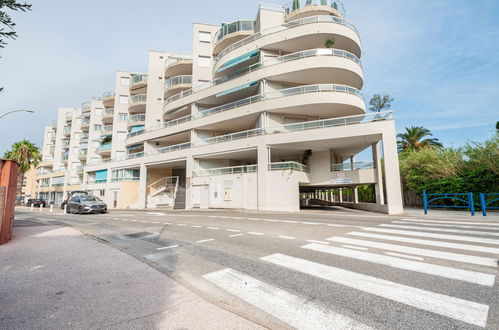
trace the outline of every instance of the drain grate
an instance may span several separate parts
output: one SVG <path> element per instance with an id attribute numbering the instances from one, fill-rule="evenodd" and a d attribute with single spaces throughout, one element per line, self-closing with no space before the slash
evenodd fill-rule
<path id="1" fill-rule="evenodd" d="M 125 235 L 126 237 L 135 238 L 140 238 L 152 235 L 154 234 L 150 232 L 136 232 L 138 233 L 133 233 Z"/>

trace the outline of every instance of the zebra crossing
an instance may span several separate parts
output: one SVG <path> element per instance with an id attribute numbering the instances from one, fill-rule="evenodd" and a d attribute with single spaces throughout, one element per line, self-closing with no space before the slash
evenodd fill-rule
<path id="1" fill-rule="evenodd" d="M 479 299 L 474 296 L 468 298 L 465 293 L 458 297 L 434 289 L 422 288 L 420 280 L 409 286 L 407 279 L 382 278 L 379 272 L 374 275 L 368 274 L 366 264 L 386 268 L 388 274 L 400 271 L 423 275 L 430 279 L 451 281 L 452 286 L 469 288 L 463 292 L 493 288 L 496 284 L 496 277 L 499 264 L 499 239 L 490 237 L 499 236 L 499 223 L 483 223 L 404 219 L 351 232 L 317 241 L 311 241 L 300 247 L 300 251 L 309 251 L 314 254 L 304 258 L 302 252 L 297 256 L 290 253 L 275 253 L 259 258 L 261 262 L 303 275 L 321 279 L 329 283 L 416 309 L 421 312 L 480 327 L 487 327 L 491 299 Z M 336 312 L 335 304 L 322 304 L 312 298 L 303 296 L 303 292 L 292 292 L 231 268 L 227 268 L 203 275 L 205 279 L 220 288 L 295 328 L 302 329 L 370 329 L 373 325 L 366 322 L 363 315 L 348 315 Z M 345 259 L 360 270 L 337 267 Z M 421 327 L 432 326 L 421 321 Z"/>

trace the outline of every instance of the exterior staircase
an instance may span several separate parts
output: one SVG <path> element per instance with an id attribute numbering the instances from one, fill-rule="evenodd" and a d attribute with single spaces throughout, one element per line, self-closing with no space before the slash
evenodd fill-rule
<path id="1" fill-rule="evenodd" d="M 175 198 L 174 209 L 185 209 L 186 191 L 185 187 L 179 187 Z"/>
<path id="2" fill-rule="evenodd" d="M 179 187 L 179 178 L 175 176 L 173 177 L 165 177 L 149 185 L 147 188 L 148 193 L 147 198 L 147 208 L 174 208 L 175 203 Z M 185 196 L 185 190 L 184 193 Z"/>

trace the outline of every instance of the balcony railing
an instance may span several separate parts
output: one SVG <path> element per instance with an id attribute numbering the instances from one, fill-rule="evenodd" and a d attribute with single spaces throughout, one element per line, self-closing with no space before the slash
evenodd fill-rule
<path id="1" fill-rule="evenodd" d="M 318 16 L 308 17 L 292 21 L 279 26 L 272 27 L 261 31 L 243 39 L 233 44 L 226 48 L 218 54 L 215 58 L 215 63 L 225 55 L 234 50 L 254 41 L 266 36 L 293 28 L 301 26 L 308 24 L 321 23 L 335 23 L 343 25 L 348 27 L 354 31 L 358 35 L 359 35 L 358 31 L 353 24 L 342 18 L 326 15 L 322 15 Z"/>
<path id="2" fill-rule="evenodd" d="M 114 91 L 111 91 L 103 93 L 102 100 L 105 100 L 109 99 L 114 98 L 115 94 L 115 92 Z"/>
<path id="3" fill-rule="evenodd" d="M 335 10 L 343 16 L 345 16 L 345 11 L 344 6 L 342 2 L 337 0 L 294 0 L 284 5 L 284 8 L 286 15 L 292 14 L 293 12 L 309 8 L 310 7 L 319 7 L 318 10 L 320 10 L 320 7 L 327 7 Z"/>
<path id="4" fill-rule="evenodd" d="M 89 136 L 88 134 L 83 134 L 81 135 L 80 136 L 80 143 L 83 143 L 88 142 Z"/>
<path id="5" fill-rule="evenodd" d="M 92 178 L 88 178 L 87 183 L 88 184 L 102 184 L 107 182 L 107 179 L 97 179 L 97 180 Z"/>
<path id="6" fill-rule="evenodd" d="M 179 75 L 181 76 L 176 76 L 166 80 L 165 83 L 165 89 L 169 89 L 176 86 L 181 85 L 192 85 L 192 76 L 190 75 Z"/>
<path id="7" fill-rule="evenodd" d="M 82 111 L 83 113 L 90 112 L 91 110 L 91 101 L 89 101 L 82 104 Z"/>
<path id="8" fill-rule="evenodd" d="M 64 127 L 63 132 L 64 136 L 65 134 L 66 136 L 71 134 L 71 128 L 70 126 L 68 127 Z"/>
<path id="9" fill-rule="evenodd" d="M 63 154 L 61 157 L 61 158 L 63 161 L 67 161 L 69 158 L 69 154 Z"/>
<path id="10" fill-rule="evenodd" d="M 98 150 L 99 152 L 110 151 L 112 148 L 112 143 L 103 143 L 105 144 L 101 144 Z"/>
<path id="11" fill-rule="evenodd" d="M 105 117 L 112 117 L 114 114 L 114 108 L 107 108 L 102 111 L 102 116 Z"/>
<path id="12" fill-rule="evenodd" d="M 131 79 L 130 86 L 132 86 L 136 84 L 143 83 L 147 83 L 148 79 L 148 75 L 146 74 L 135 74 L 131 76 Z"/>
<path id="13" fill-rule="evenodd" d="M 172 65 L 176 64 L 180 62 L 192 62 L 192 57 L 188 56 L 169 56 L 165 61 L 165 71 Z"/>
<path id="14" fill-rule="evenodd" d="M 67 114 L 65 118 L 66 122 L 68 122 L 72 120 L 72 114 Z"/>
<path id="15" fill-rule="evenodd" d="M 147 153 L 141 153 L 133 154 L 134 158 L 129 155 L 115 159 L 111 159 L 104 161 L 107 162 L 114 160 L 118 161 L 154 155 L 162 153 L 166 153 L 205 145 L 225 142 L 264 135 L 268 135 L 293 132 L 342 126 L 370 123 L 372 122 L 393 120 L 393 111 L 385 111 L 387 112 L 372 113 L 350 116 L 327 119 L 291 124 L 275 126 L 266 128 L 260 128 L 239 132 L 229 134 L 211 138 L 169 146 Z M 92 165 L 103 163 L 103 161 L 99 161 L 91 164 Z"/>
<path id="16" fill-rule="evenodd" d="M 233 174 L 252 173 L 257 172 L 258 166 L 256 165 L 244 165 L 242 166 L 238 166 L 218 168 L 207 169 L 197 170 L 199 171 L 194 171 L 193 175 L 196 177 L 209 176 Z"/>
<path id="17" fill-rule="evenodd" d="M 63 140 L 62 143 L 62 147 L 64 148 L 68 148 L 70 145 L 70 141 L 68 140 Z"/>
<path id="18" fill-rule="evenodd" d="M 144 122 L 146 117 L 145 114 L 137 114 L 135 115 L 131 115 L 128 119 L 128 123 L 129 125 L 140 122 Z"/>
<path id="19" fill-rule="evenodd" d="M 113 125 L 105 125 L 104 127 L 103 125 L 100 131 L 101 135 L 108 135 L 112 134 L 113 130 Z"/>
<path id="20" fill-rule="evenodd" d="M 271 171 L 289 170 L 294 171 L 299 171 L 307 173 L 311 172 L 308 166 L 300 163 L 289 161 L 291 162 L 282 162 L 270 163 L 267 168 Z"/>
<path id="21" fill-rule="evenodd" d="M 145 104 L 147 100 L 147 94 L 138 94 L 140 95 L 135 95 L 130 97 L 129 100 L 129 107 L 144 103 Z"/>
<path id="22" fill-rule="evenodd" d="M 331 171 L 351 171 L 365 169 L 371 169 L 375 168 L 375 163 L 372 161 L 367 161 L 363 162 L 346 163 L 340 164 L 332 164 L 331 167 Z"/>
<path id="23" fill-rule="evenodd" d="M 255 21 L 253 20 L 240 20 L 231 23 L 222 25 L 221 29 L 215 33 L 214 39 L 213 41 L 215 45 L 218 42 L 226 36 L 231 34 L 243 31 L 254 31 L 255 25 Z"/>
<path id="24" fill-rule="evenodd" d="M 84 127 L 88 127 L 90 124 L 90 120 L 88 119 L 84 119 L 83 121 L 82 119 L 81 125 L 82 129 Z"/>

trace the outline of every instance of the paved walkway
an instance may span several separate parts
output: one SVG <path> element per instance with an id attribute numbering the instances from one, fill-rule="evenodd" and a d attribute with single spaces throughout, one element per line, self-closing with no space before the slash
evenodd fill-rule
<path id="1" fill-rule="evenodd" d="M 17 221 L 12 242 L 0 247 L 0 329 L 59 329 L 63 328 L 84 329 L 260 329 L 257 325 L 207 302 L 192 292 L 148 265 L 122 252 L 88 237 L 73 229 L 62 227 L 43 225 L 30 221 Z"/>

